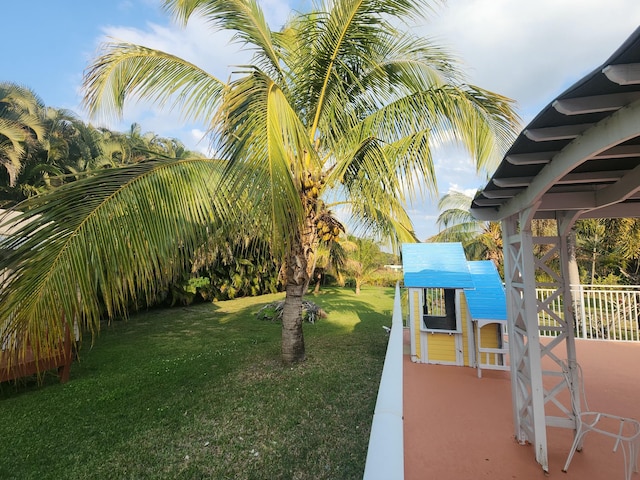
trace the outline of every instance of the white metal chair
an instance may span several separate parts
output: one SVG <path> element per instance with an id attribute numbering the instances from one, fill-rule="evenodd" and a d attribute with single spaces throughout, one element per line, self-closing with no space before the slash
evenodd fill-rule
<path id="1" fill-rule="evenodd" d="M 575 363 L 574 374 L 567 364 L 563 362 L 563 373 L 571 392 L 578 392 L 571 395 L 573 411 L 575 412 L 575 418 L 576 428 L 574 440 L 562 472 L 566 472 L 576 451 L 581 451 L 584 438 L 587 433 L 591 431 L 610 437 L 614 439 L 613 453 L 621 446 L 625 463 L 625 479 L 630 480 L 633 472 L 638 472 L 638 457 L 640 446 L 640 422 L 634 419 L 600 412 L 590 411 L 586 399 L 582 370 L 579 364 Z M 586 411 L 580 410 L 582 405 Z"/>

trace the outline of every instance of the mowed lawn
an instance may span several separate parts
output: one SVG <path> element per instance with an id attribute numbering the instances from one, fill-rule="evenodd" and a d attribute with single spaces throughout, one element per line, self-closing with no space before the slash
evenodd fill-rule
<path id="1" fill-rule="evenodd" d="M 255 313 L 261 306 L 283 296 L 274 295 L 150 311 L 104 326 L 92 347 L 90 335 L 85 336 L 80 352 L 80 361 L 73 364 L 69 383 L 61 386 L 52 374 L 39 387 L 33 380 L 0 384 L 0 479 L 354 479 L 362 477 L 374 405 L 388 337 L 381 325 L 390 325 L 394 289 L 366 287 L 358 297 L 350 289 L 325 289 L 319 296 L 308 295 L 328 312 L 328 318 L 304 326 L 308 360 L 295 366 L 284 366 L 280 360 L 280 324 L 256 320 Z"/>

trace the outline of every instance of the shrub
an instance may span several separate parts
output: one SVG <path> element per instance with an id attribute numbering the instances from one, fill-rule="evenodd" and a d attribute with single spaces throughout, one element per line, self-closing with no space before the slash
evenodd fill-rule
<path id="1" fill-rule="evenodd" d="M 256 314 L 257 319 L 260 320 L 281 321 L 283 312 L 284 301 L 277 301 L 268 304 L 261 308 Z M 327 317 L 326 313 L 323 309 L 313 302 L 307 300 L 303 300 L 302 305 L 302 320 L 313 324 L 318 319 Z"/>

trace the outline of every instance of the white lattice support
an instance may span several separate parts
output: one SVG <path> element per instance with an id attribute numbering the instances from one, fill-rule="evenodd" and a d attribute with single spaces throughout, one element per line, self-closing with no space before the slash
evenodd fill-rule
<path id="1" fill-rule="evenodd" d="M 575 421 L 575 416 L 580 414 L 580 391 L 573 386 L 578 385 L 578 374 L 576 361 L 575 330 L 575 318 L 574 309 L 575 303 L 573 298 L 571 285 L 572 281 L 577 274 L 577 267 L 575 255 L 575 245 L 570 245 L 570 240 L 575 242 L 575 238 L 573 234 L 572 229 L 578 215 L 576 212 L 557 212 L 557 223 L 558 233 L 561 243 L 561 263 L 564 293 L 563 291 L 564 301 L 564 315 L 566 330 L 566 336 L 565 340 L 566 344 L 567 362 L 571 384 L 567 386 L 570 392 L 572 399 L 570 404 L 573 415 L 570 419 L 572 427 L 575 431 L 576 426 Z M 571 271 L 574 267 L 576 272 Z"/>
<path id="2" fill-rule="evenodd" d="M 524 212 L 518 216 L 511 216 L 503 221 L 503 241 L 505 253 L 505 280 L 506 284 L 509 338 L 511 366 L 512 392 L 515 434 L 520 443 L 530 442 L 535 445 L 536 459 L 543 469 L 548 472 L 546 425 L 544 406 L 544 392 L 542 380 L 541 353 L 538 325 L 538 311 L 535 290 L 535 265 L 533 253 L 533 243 L 530 224 Z"/>
<path id="3" fill-rule="evenodd" d="M 543 370 L 544 375 L 560 379 L 550 388 L 544 390 L 544 405 L 553 404 L 558 408 L 560 415 L 551 415 L 547 410 L 546 419 L 547 426 L 571 428 L 575 428 L 574 414 L 571 400 L 562 403 L 558 398 L 558 394 L 565 389 L 570 389 L 569 385 L 564 380 L 564 376 L 562 372 L 565 358 L 574 369 L 576 354 L 575 348 L 573 307 L 571 295 L 569 265 L 571 257 L 567 240 L 571 225 L 574 220 L 574 214 L 560 215 L 557 219 L 557 236 L 551 237 L 536 237 L 534 241 L 542 253 L 534 258 L 537 270 L 547 275 L 549 281 L 536 285 L 554 291 L 538 304 L 538 314 L 552 320 L 556 325 L 552 327 L 545 326 L 540 329 L 552 330 L 555 336 L 544 345 L 541 350 L 541 357 L 547 356 L 556 364 L 554 370 Z M 575 396 L 579 393 L 570 390 L 570 394 Z"/>
<path id="4" fill-rule="evenodd" d="M 520 306 L 517 302 L 518 298 L 512 298 L 513 294 L 518 292 L 515 285 L 519 280 L 519 254 L 521 250 L 518 243 L 517 228 L 517 218 L 512 216 L 502 221 L 503 243 L 504 273 L 506 290 L 508 343 L 511 372 L 512 402 L 514 430 L 515 437 L 520 444 L 527 442 L 527 436 L 523 430 L 519 413 L 525 401 L 522 395 L 520 387 L 519 373 L 523 361 L 525 348 L 524 339 L 520 328 L 515 326 L 521 317 L 519 314 Z"/>
<path id="5" fill-rule="evenodd" d="M 568 327 L 566 322 L 567 312 L 564 295 L 565 289 L 563 274 L 563 258 L 566 258 L 566 243 L 564 248 L 562 236 L 541 236 L 533 238 L 537 251 L 537 255 L 533 255 L 536 268 L 536 278 L 543 272 L 547 277 L 546 282 L 539 282 L 537 286 L 553 292 L 544 299 L 538 301 L 538 318 L 546 318 L 545 325 L 538 328 L 542 330 L 552 331 L 555 336 L 545 340 L 545 344 L 541 346 L 541 358 L 547 356 L 555 363 L 555 368 L 543 370 L 543 376 L 548 378 L 547 386 L 544 390 L 545 418 L 546 426 L 574 428 L 575 424 L 570 402 L 562 402 L 559 398 L 559 393 L 569 388 L 563 376 L 562 364 L 567 355 L 565 346 L 568 337 L 572 335 L 572 327 Z M 555 324 L 552 328 L 546 324 L 549 320 Z M 555 406 L 557 411 L 550 409 L 551 404 Z"/>

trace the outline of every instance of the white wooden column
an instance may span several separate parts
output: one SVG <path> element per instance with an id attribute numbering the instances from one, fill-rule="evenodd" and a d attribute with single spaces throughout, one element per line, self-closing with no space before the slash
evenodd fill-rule
<path id="1" fill-rule="evenodd" d="M 547 473 L 548 465 L 546 427 L 544 405 L 544 393 L 542 381 L 541 353 L 538 326 L 535 274 L 532 234 L 526 211 L 503 220 L 503 237 L 508 320 L 508 328 L 511 364 L 512 397 L 513 401 L 515 436 L 520 443 L 531 442 L 535 447 L 536 460 Z"/>
<path id="2" fill-rule="evenodd" d="M 573 306 L 571 293 L 570 270 L 571 255 L 568 240 L 576 214 L 559 212 L 556 221 L 557 235 L 543 236 L 533 236 L 529 210 L 503 220 L 503 231 L 505 278 L 507 297 L 508 327 L 511 364 L 512 393 L 515 436 L 520 443 L 530 443 L 535 446 L 536 458 L 544 470 L 548 472 L 547 427 L 575 428 L 574 415 L 570 402 L 560 400 L 559 393 L 570 387 L 566 382 L 562 373 L 563 365 L 568 364 L 571 374 L 575 374 L 576 359 Z M 536 286 L 551 290 L 551 294 L 544 298 L 537 299 Z M 540 339 L 540 329 L 551 332 L 551 336 Z M 546 361 L 547 369 L 543 369 L 542 359 L 546 357 L 552 361 Z M 541 327 L 538 320 L 545 317 L 547 324 Z M 571 395 L 577 396 L 578 392 L 570 390 Z M 535 278 L 545 278 L 539 283 Z"/>

